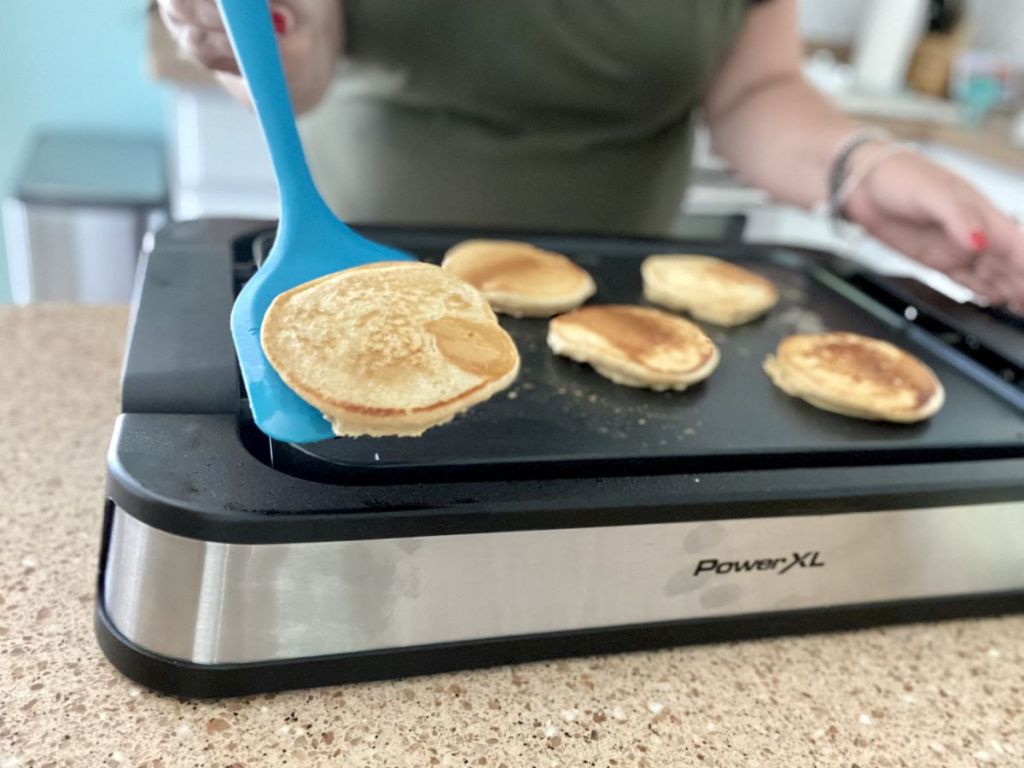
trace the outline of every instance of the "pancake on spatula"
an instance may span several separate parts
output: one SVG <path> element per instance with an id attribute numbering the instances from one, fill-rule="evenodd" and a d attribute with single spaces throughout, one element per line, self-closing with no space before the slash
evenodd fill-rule
<path id="1" fill-rule="evenodd" d="M 414 262 L 381 262 L 338 272 L 304 284 L 278 296 L 267 311 L 260 336 L 266 356 L 284 382 L 302 398 L 324 413 L 338 436 L 377 435 L 416 436 L 487 399 L 510 384 L 519 372 L 519 356 L 513 341 L 500 326 L 485 299 L 473 287 L 436 266 Z"/>
<path id="2" fill-rule="evenodd" d="M 719 353 L 713 342 L 697 326 L 682 318 L 657 309 L 625 305 L 599 305 L 579 309 L 550 320 L 547 341 L 553 352 L 590 365 L 600 374 L 619 384 L 656 390 L 682 390 L 709 377 L 719 363 Z"/>
<path id="3" fill-rule="evenodd" d="M 781 390 L 824 410 L 862 419 L 909 423 L 927 419 L 941 409 L 945 398 L 943 386 L 933 371 L 913 355 L 887 342 L 851 333 L 836 332 L 788 336 L 781 341 L 774 356 L 768 356 L 763 369 Z"/>
<path id="4" fill-rule="evenodd" d="M 524 242 L 494 240 L 469 240 L 455 245 L 446 254 L 441 266 L 481 291 L 495 311 L 517 317 L 547 317 L 576 308 L 582 304 L 596 292 L 596 286 L 590 274 L 563 255 L 541 249 Z"/>
<path id="5" fill-rule="evenodd" d="M 700 320 L 723 326 L 733 326 L 748 322 L 766 313 L 778 302 L 779 294 L 773 283 L 765 278 L 746 269 L 714 257 L 699 255 L 651 255 L 641 265 L 645 298 L 651 302 L 675 311 L 686 312 Z"/>

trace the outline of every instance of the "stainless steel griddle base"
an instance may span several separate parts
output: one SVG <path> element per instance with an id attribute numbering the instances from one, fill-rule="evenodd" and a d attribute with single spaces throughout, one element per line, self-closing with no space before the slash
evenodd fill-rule
<path id="1" fill-rule="evenodd" d="M 166 533 L 114 510 L 102 600 L 113 624 L 130 642 L 165 658 L 209 665 L 269 662 L 483 639 L 856 604 L 1024 590 L 1024 502 L 828 515 L 345 541 L 242 545 L 200 541 Z"/>

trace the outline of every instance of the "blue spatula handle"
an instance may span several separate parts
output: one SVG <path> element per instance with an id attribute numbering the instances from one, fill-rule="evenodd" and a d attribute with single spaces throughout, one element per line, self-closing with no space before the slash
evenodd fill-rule
<path id="1" fill-rule="evenodd" d="M 411 258 L 391 248 L 366 240 L 336 218 L 321 198 L 306 164 L 269 11 L 268 0 L 218 0 L 241 69 L 248 82 L 250 93 L 271 155 L 281 197 L 281 219 L 272 250 L 256 274 L 246 283 L 236 300 L 231 313 L 232 335 L 255 423 L 270 437 L 289 442 L 309 442 L 332 437 L 331 427 L 321 414 L 288 387 L 267 360 L 260 337 L 264 316 L 277 296 L 299 285 L 334 272 L 370 262 Z"/>
<path id="2" fill-rule="evenodd" d="M 278 183 L 282 209 L 280 238 L 287 239 L 289 234 L 284 227 L 300 225 L 300 220 L 328 212 L 327 208 L 315 186 L 308 167 L 295 121 L 293 108 L 278 50 L 268 2 L 264 0 L 219 0 L 222 13 L 266 140 Z"/>

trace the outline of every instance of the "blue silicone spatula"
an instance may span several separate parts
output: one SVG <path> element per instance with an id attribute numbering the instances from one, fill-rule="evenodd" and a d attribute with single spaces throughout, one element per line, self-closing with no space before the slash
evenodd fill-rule
<path id="1" fill-rule="evenodd" d="M 323 416 L 286 386 L 265 357 L 260 341 L 260 331 L 265 313 L 276 296 L 300 284 L 340 270 L 375 261 L 411 259 L 406 254 L 368 240 L 354 232 L 331 212 L 316 188 L 306 162 L 282 68 L 267 0 L 218 0 L 237 60 L 248 85 L 271 157 L 280 194 L 281 216 L 273 248 L 256 274 L 244 287 L 236 299 L 231 315 L 231 331 L 255 422 L 264 433 L 278 440 L 300 443 L 332 438 L 330 426 Z"/>

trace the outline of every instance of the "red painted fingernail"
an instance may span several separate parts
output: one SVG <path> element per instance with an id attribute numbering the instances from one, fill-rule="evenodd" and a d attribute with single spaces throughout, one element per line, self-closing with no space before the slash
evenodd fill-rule
<path id="1" fill-rule="evenodd" d="M 277 34 L 282 35 L 287 32 L 287 18 L 283 12 L 275 10 L 271 12 L 274 29 Z"/>
<path id="2" fill-rule="evenodd" d="M 981 252 L 988 250 L 989 246 L 989 240 L 987 236 L 983 231 L 977 230 L 971 232 L 969 236 L 971 244 L 976 251 Z"/>

